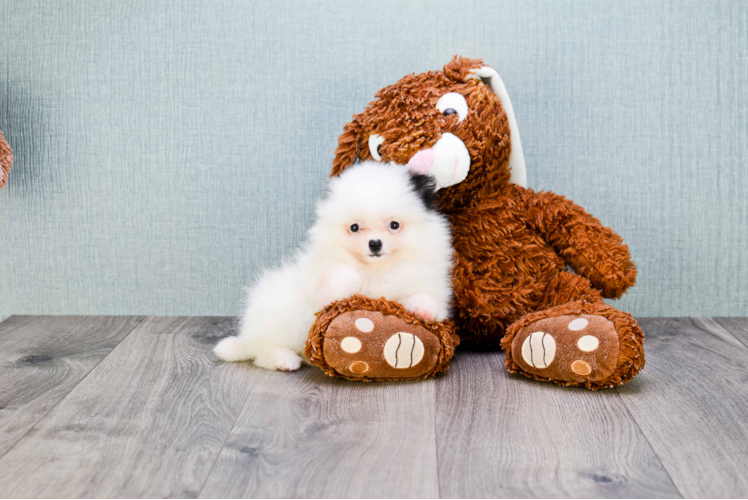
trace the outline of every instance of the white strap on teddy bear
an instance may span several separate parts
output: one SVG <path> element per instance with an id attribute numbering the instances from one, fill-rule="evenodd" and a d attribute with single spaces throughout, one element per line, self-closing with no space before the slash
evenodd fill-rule
<path id="1" fill-rule="evenodd" d="M 527 187 L 527 178 L 525 162 L 520 137 L 516 120 L 511 101 L 505 86 L 497 71 L 489 67 L 485 66 L 474 70 L 468 78 L 480 79 L 488 84 L 492 91 L 498 96 L 507 115 L 510 131 L 512 146 L 509 161 L 509 166 L 511 174 L 510 182 L 519 185 L 523 187 Z"/>

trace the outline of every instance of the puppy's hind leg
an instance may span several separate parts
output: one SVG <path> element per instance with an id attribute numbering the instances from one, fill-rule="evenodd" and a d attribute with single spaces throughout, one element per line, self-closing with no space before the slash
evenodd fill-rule
<path id="1" fill-rule="evenodd" d="M 239 361 L 249 359 L 251 358 L 250 349 L 251 346 L 247 339 L 235 336 L 231 336 L 223 339 L 216 345 L 213 351 L 221 360 L 229 362 Z"/>
<path id="2" fill-rule="evenodd" d="M 213 351 L 222 359 L 228 361 L 252 359 L 257 366 L 268 369 L 290 371 L 299 369 L 302 361 L 298 354 L 303 348 L 309 326 L 314 320 L 313 310 L 308 312 L 299 278 L 305 271 L 296 265 L 290 265 L 266 273 L 248 293 L 247 304 L 241 323 L 239 335 L 222 340 Z"/>
<path id="3" fill-rule="evenodd" d="M 296 352 L 286 348 L 269 348 L 261 352 L 256 356 L 254 361 L 255 365 L 263 368 L 272 370 L 291 371 L 297 370 L 301 367 L 302 359 Z"/>
<path id="4" fill-rule="evenodd" d="M 232 362 L 254 358 L 254 364 L 262 368 L 273 370 L 290 371 L 294 371 L 299 369 L 303 360 L 296 352 L 286 348 L 267 348 L 262 350 L 258 353 L 250 353 L 251 345 L 247 340 L 241 337 L 232 336 L 224 339 L 218 343 L 214 349 L 214 353 L 223 361 Z M 256 347 L 252 350 L 256 351 Z"/>

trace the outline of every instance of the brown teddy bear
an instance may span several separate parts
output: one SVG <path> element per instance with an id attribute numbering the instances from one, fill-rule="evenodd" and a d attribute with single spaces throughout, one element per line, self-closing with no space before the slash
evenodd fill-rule
<path id="1" fill-rule="evenodd" d="M 11 150 L 9 146 L 3 137 L 2 132 L 0 132 L 0 188 L 3 188 L 6 184 L 8 180 L 10 170 L 12 166 L 12 162 L 13 158 Z"/>
<path id="2" fill-rule="evenodd" d="M 477 60 L 457 56 L 440 71 L 409 75 L 376 93 L 376 100 L 346 125 L 340 137 L 331 175 L 335 177 L 358 160 L 372 159 L 407 164 L 413 171 L 430 175 L 437 181 L 439 209 L 451 218 L 455 250 L 453 323 L 427 323 L 407 312 L 398 303 L 358 296 L 331 304 L 320 312 L 307 340 L 306 358 L 330 375 L 364 381 L 426 378 L 445 371 L 459 341 L 486 348 L 504 346 L 508 371 L 540 380 L 597 389 L 627 382 L 644 366 L 643 333 L 632 316 L 603 303 L 602 298 L 619 298 L 635 281 L 636 269 L 621 238 L 568 199 L 550 192 L 536 192 L 525 187 L 526 179 L 522 149 L 511 103 L 498 73 Z M 346 337 L 356 337 L 362 342 L 342 342 Z"/>

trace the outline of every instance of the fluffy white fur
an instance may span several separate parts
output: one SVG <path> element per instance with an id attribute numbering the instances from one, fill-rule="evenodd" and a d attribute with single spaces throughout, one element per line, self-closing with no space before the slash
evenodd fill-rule
<path id="1" fill-rule="evenodd" d="M 428 210 L 413 186 L 406 166 L 363 161 L 330 181 L 327 193 L 317 206 L 317 220 L 309 232 L 307 241 L 291 260 L 278 269 L 266 272 L 248 292 L 246 308 L 238 336 L 224 339 L 214 349 L 218 357 L 227 361 L 253 359 L 255 364 L 266 369 L 295 370 L 300 367 L 308 332 L 315 320 L 315 312 L 333 301 L 347 298 L 356 293 L 376 298 L 383 297 L 399 302 L 407 309 L 425 319 L 441 321 L 448 317 L 452 290 L 450 273 L 453 253 L 448 222 L 437 212 Z M 379 255 L 374 255 L 369 246 L 370 240 L 379 240 L 383 243 Z M 401 225 L 396 231 L 391 228 L 392 221 Z M 351 231 L 352 224 L 358 225 L 358 231 Z"/>

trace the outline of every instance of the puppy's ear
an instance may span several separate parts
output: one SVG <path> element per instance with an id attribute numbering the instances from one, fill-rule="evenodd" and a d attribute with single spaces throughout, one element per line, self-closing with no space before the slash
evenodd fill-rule
<path id="1" fill-rule="evenodd" d="M 354 164 L 358 157 L 360 145 L 363 138 L 363 129 L 356 115 L 353 120 L 345 125 L 343 134 L 339 135 L 338 146 L 335 151 L 335 157 L 333 161 L 333 165 L 331 177 L 335 177 Z"/>
<path id="2" fill-rule="evenodd" d="M 430 176 L 409 172 L 411 177 L 410 184 L 413 190 L 421 200 L 425 206 L 427 210 L 435 211 L 438 209 L 436 201 L 436 187 L 435 180 Z"/>

